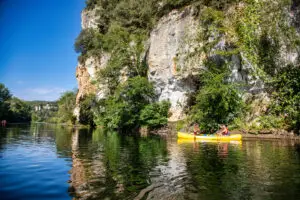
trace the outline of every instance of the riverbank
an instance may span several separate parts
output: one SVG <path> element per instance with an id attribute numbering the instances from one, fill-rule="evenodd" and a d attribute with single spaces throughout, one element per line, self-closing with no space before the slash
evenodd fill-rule
<path id="1" fill-rule="evenodd" d="M 230 133 L 233 134 L 242 134 L 242 138 L 245 139 L 282 139 L 299 140 L 300 142 L 300 135 L 297 135 L 292 132 L 289 132 L 285 130 L 275 130 L 269 129 L 271 130 L 231 130 Z M 169 136 L 177 136 L 177 134 L 178 130 L 176 130 L 176 126 L 173 125 L 175 124 L 170 124 L 167 126 L 163 127 L 159 129 L 150 131 L 150 135 L 151 134 L 159 135 L 164 137 Z"/>
<path id="2" fill-rule="evenodd" d="M 236 130 L 230 131 L 231 133 L 238 134 L 242 134 L 242 137 L 246 139 L 250 138 L 265 139 L 285 139 L 300 140 L 300 135 L 297 135 L 292 132 L 289 132 L 285 130 L 279 130 L 273 129 L 275 130 L 269 129 L 271 130 Z"/>
<path id="3" fill-rule="evenodd" d="M 283 135 L 277 134 L 256 134 L 242 133 L 242 137 L 246 139 L 250 138 L 263 139 L 284 139 L 299 140 L 300 142 L 300 136 L 296 135 L 289 135 L 281 134 Z"/>

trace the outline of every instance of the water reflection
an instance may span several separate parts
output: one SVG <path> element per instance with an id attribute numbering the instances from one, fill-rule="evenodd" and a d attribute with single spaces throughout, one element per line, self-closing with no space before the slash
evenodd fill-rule
<path id="1" fill-rule="evenodd" d="M 187 149 L 188 145 L 182 145 L 185 150 L 185 156 L 187 160 L 188 165 L 187 170 L 190 174 L 191 182 L 193 186 L 191 192 L 190 189 L 186 187 L 188 197 L 194 199 L 231 199 L 240 198 L 243 194 L 235 194 L 235 191 L 242 191 L 243 187 L 238 184 L 240 181 L 237 175 L 239 170 L 240 150 L 241 144 L 221 143 L 217 143 L 204 142 L 200 143 L 199 142 L 198 151 L 190 151 Z"/>
<path id="2" fill-rule="evenodd" d="M 228 155 L 228 149 L 229 143 L 219 143 L 218 146 L 218 154 L 220 158 L 226 158 Z"/>
<path id="3" fill-rule="evenodd" d="M 195 151 L 195 145 L 181 144 L 186 157 L 187 169 L 190 175 L 192 184 L 195 188 L 195 192 L 191 197 L 187 187 L 185 193 L 192 199 L 286 199 L 294 199 L 294 197 L 299 197 L 300 194 L 297 188 L 300 188 L 299 180 L 300 176 L 300 161 L 294 157 L 295 151 L 294 146 L 299 146 L 293 141 L 280 141 L 245 141 L 241 144 L 221 143 L 214 144 L 212 143 L 198 143 L 198 151 Z"/>
<path id="4" fill-rule="evenodd" d="M 147 188 L 143 189 L 135 199 L 140 199 L 144 198 L 147 193 L 147 199 L 184 199 L 185 184 L 189 184 L 189 179 L 187 171 L 187 166 L 186 159 L 184 153 L 177 144 L 175 140 L 167 140 L 168 159 L 166 161 L 155 167 L 150 171 L 149 175 L 151 184 Z"/>
<path id="5" fill-rule="evenodd" d="M 99 197 L 112 199 L 129 198 L 133 198 L 138 195 L 139 191 L 150 185 L 149 172 L 152 168 L 160 163 L 165 161 L 167 155 L 166 142 L 158 137 L 146 138 L 142 138 L 131 136 L 122 136 L 116 133 L 104 133 L 100 130 L 95 131 L 91 134 L 78 129 L 73 135 L 72 140 L 72 151 L 73 165 L 71 173 L 72 189 L 74 197 L 82 199 L 99 199 Z"/>
<path id="6" fill-rule="evenodd" d="M 50 125 L 33 124 L 25 126 L 17 126 L 0 129 L 0 196 L 4 199 L 119 199 L 249 199 L 300 199 L 300 147 L 298 142 L 285 140 L 263 141 L 256 140 L 233 143 L 219 143 L 184 141 L 173 138 L 162 138 L 154 136 L 142 137 L 126 136 L 111 132 L 104 132 L 100 130 L 76 129 L 68 127 Z"/>
<path id="7" fill-rule="evenodd" d="M 200 199 L 274 199 L 291 198 L 300 195 L 298 191 L 300 170 L 299 153 L 296 148 L 300 148 L 296 142 L 277 141 L 252 141 L 215 143 L 183 141 L 178 141 L 174 138 L 144 137 L 123 136 L 116 133 L 105 133 L 100 130 L 91 133 L 81 130 L 76 130 L 72 137 L 72 152 L 73 164 L 71 177 L 73 190 L 72 195 L 77 199 Z"/>

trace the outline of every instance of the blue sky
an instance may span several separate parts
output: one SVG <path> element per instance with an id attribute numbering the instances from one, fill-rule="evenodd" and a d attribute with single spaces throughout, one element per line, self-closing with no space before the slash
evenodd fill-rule
<path id="1" fill-rule="evenodd" d="M 74 50 L 74 42 L 81 29 L 80 24 L 81 23 L 80 14 L 85 5 L 85 0 L 0 0 L 0 83 L 4 83 L 13 95 L 25 100 L 57 100 L 63 91 L 71 90 L 77 87 L 77 83 L 75 75 L 77 60 L 77 55 Z"/>

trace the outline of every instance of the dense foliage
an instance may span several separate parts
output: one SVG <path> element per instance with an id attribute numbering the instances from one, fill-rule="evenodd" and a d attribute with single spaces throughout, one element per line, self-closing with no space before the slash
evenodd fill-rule
<path id="1" fill-rule="evenodd" d="M 15 122 L 27 122 L 31 121 L 31 117 L 32 107 L 26 102 L 19 99 L 15 97 L 13 97 L 10 101 L 10 109 L 11 115 L 10 119 Z"/>

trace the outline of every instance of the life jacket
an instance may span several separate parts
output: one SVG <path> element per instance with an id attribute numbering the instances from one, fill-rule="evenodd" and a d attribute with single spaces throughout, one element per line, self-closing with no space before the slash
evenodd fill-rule
<path id="1" fill-rule="evenodd" d="M 227 127 L 225 127 L 225 133 L 224 131 L 223 135 L 228 135 L 229 132 Z"/>

